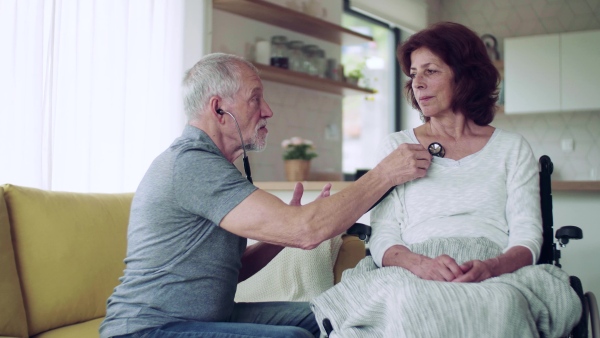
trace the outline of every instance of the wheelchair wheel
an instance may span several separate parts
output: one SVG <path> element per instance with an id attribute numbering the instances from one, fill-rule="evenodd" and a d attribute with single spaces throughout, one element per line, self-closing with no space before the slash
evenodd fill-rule
<path id="1" fill-rule="evenodd" d="M 570 282 L 571 286 L 576 293 L 579 297 L 582 305 L 583 311 L 579 322 L 573 329 L 569 337 L 577 338 L 581 338 L 588 337 L 588 303 L 584 295 L 582 286 L 581 282 L 579 278 L 575 276 L 570 276 Z"/>
<path id="2" fill-rule="evenodd" d="M 589 315 L 591 327 L 592 335 L 593 338 L 598 338 L 600 334 L 600 323 L 597 303 L 594 294 L 591 292 L 587 292 L 585 295 L 586 300 L 589 310 Z"/>

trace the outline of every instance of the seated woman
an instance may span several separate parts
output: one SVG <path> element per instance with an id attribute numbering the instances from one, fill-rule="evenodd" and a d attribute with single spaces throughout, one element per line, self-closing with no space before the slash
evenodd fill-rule
<path id="1" fill-rule="evenodd" d="M 371 213 L 372 236 L 370 246 L 372 257 L 367 257 L 353 270 L 345 273 L 342 282 L 313 301 L 312 305 L 319 321 L 328 318 L 338 336 L 383 337 L 466 337 L 476 336 L 497 337 L 538 337 L 538 329 L 548 337 L 565 335 L 578 322 L 581 312 L 579 299 L 568 283 L 568 274 L 553 266 L 534 266 L 539 256 L 542 242 L 542 229 L 537 162 L 527 141 L 520 135 L 492 127 L 498 93 L 499 74 L 489 58 L 482 40 L 468 28 L 456 23 L 439 23 L 412 36 L 398 48 L 397 55 L 403 71 L 410 78 L 405 87 L 408 98 L 420 113 L 424 124 L 414 129 L 391 134 L 384 141 L 381 151 L 382 158 L 402 144 L 416 144 L 428 149 L 433 158 L 425 176 L 396 187 Z"/>
<path id="2" fill-rule="evenodd" d="M 384 141 L 383 154 L 388 153 L 404 142 L 419 144 L 425 148 L 438 146 L 442 153 L 434 158 L 425 178 L 406 184 L 395 191 L 394 195 L 375 208 L 372 214 L 373 236 L 370 250 L 377 266 L 399 266 L 407 269 L 423 279 L 444 281 L 475 282 L 516 270 L 537 261 L 542 243 L 542 226 L 539 197 L 539 181 L 537 162 L 526 140 L 519 135 L 489 126 L 494 117 L 499 74 L 487 55 L 484 45 L 477 35 L 464 26 L 448 23 L 439 25 L 413 36 L 399 48 L 398 53 L 403 72 L 410 77 L 405 88 L 414 108 L 420 111 L 424 124 L 414 129 L 392 134 Z M 474 260 L 460 266 L 450 257 L 446 255 L 430 258 L 412 253 L 405 245 L 424 241 L 435 237 L 484 237 L 499 245 L 504 250 L 501 255 L 484 261 Z"/>

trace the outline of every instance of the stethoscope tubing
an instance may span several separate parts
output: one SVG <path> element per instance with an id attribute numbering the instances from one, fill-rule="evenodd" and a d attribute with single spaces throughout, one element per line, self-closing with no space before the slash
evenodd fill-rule
<path id="1" fill-rule="evenodd" d="M 240 139 L 242 147 L 243 153 L 243 159 L 244 169 L 246 176 L 246 177 L 250 183 L 254 183 L 253 182 L 251 175 L 251 171 L 250 167 L 249 160 L 246 153 L 245 145 L 241 131 L 241 130 L 237 121 L 233 114 L 224 110 L 220 109 L 220 111 L 227 114 L 232 117 L 235 123 Z"/>

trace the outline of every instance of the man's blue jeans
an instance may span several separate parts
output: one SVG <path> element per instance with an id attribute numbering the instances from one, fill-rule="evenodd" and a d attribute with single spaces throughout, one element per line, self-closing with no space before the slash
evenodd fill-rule
<path id="1" fill-rule="evenodd" d="M 144 330 L 131 334 L 114 337 L 115 338 L 193 338 L 197 337 L 224 338 L 256 337 L 273 338 L 289 337 L 294 338 L 308 338 L 319 337 L 320 331 L 313 314 L 307 302 L 262 302 L 260 303 L 236 303 L 230 322 L 213 322 L 179 321 L 168 324 L 161 327 Z"/>

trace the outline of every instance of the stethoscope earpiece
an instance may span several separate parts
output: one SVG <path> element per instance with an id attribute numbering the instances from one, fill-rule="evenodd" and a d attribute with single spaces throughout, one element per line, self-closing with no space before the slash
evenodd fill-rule
<path id="1" fill-rule="evenodd" d="M 246 146 L 245 146 L 240 127 L 234 115 L 229 112 L 225 111 L 221 108 L 217 108 L 216 113 L 222 116 L 222 115 L 227 114 L 233 119 L 236 127 L 238 131 L 242 148 L 243 152 L 243 160 L 244 168 L 246 175 L 246 177 L 250 183 L 253 183 L 253 180 L 251 176 L 251 173 L 249 161 L 246 152 Z"/>
<path id="2" fill-rule="evenodd" d="M 445 150 L 441 144 L 437 142 L 433 142 L 428 146 L 428 150 L 429 152 L 432 156 L 436 156 L 442 158 L 445 156 Z"/>

